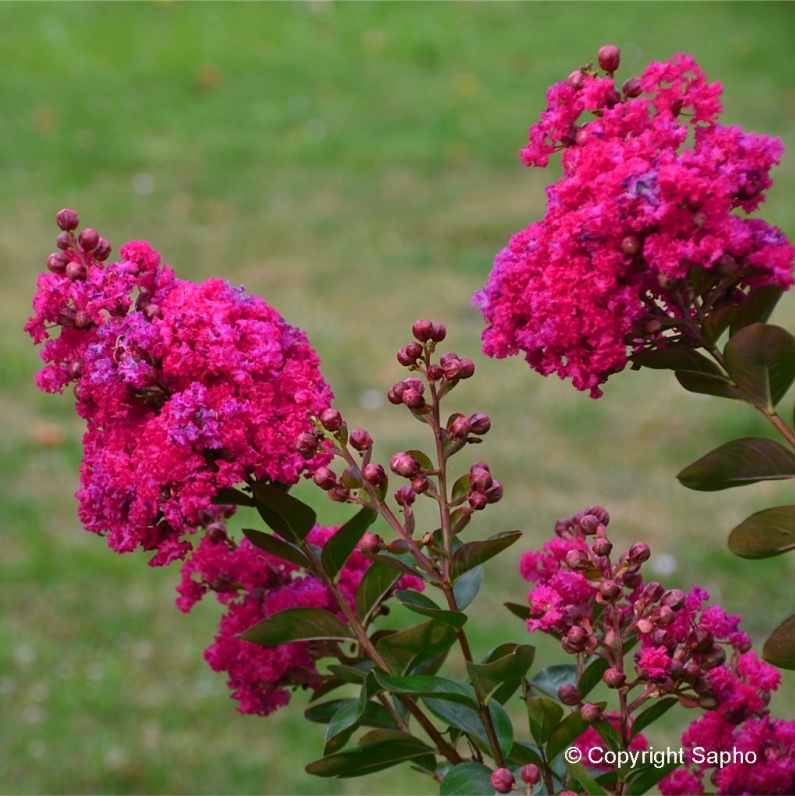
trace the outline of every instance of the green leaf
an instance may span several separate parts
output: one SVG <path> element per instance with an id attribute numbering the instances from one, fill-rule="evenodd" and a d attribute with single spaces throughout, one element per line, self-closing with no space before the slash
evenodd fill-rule
<path id="1" fill-rule="evenodd" d="M 374 676 L 373 672 L 369 672 L 362 685 L 358 698 L 348 701 L 332 716 L 327 727 L 324 742 L 324 755 L 338 750 L 344 746 L 360 723 L 369 700 L 381 690 Z"/>
<path id="2" fill-rule="evenodd" d="M 729 537 L 728 546 L 735 555 L 749 559 L 761 559 L 778 555 L 795 548 L 795 505 L 770 508 L 753 514 L 733 529 Z"/>
<path id="3" fill-rule="evenodd" d="M 410 590 L 400 590 L 395 593 L 396 599 L 407 608 L 415 613 L 427 616 L 447 623 L 457 628 L 462 627 L 468 619 L 467 615 L 460 612 L 441 609 L 433 600 L 419 592 Z"/>
<path id="4" fill-rule="evenodd" d="M 535 649 L 532 645 L 518 645 L 512 651 L 496 660 L 485 663 L 478 663 L 466 662 L 467 670 L 473 685 L 486 705 L 494 698 L 503 704 L 520 686 L 534 659 Z"/>
<path id="5" fill-rule="evenodd" d="M 545 744 L 549 739 L 553 731 L 562 720 L 564 713 L 563 707 L 557 702 L 547 697 L 532 697 L 527 699 L 527 710 L 531 735 L 539 746 Z"/>
<path id="6" fill-rule="evenodd" d="M 714 344 L 729 326 L 736 311 L 736 305 L 734 306 L 725 306 L 714 310 L 707 315 L 702 325 L 702 329 L 708 341 Z"/>
<path id="7" fill-rule="evenodd" d="M 732 336 L 741 329 L 753 324 L 767 322 L 783 293 L 782 289 L 774 285 L 766 285 L 750 292 L 746 297 L 736 308 L 731 320 L 730 332 Z"/>
<path id="8" fill-rule="evenodd" d="M 366 530 L 372 525 L 378 515 L 374 509 L 363 507 L 333 534 L 324 545 L 321 558 L 325 570 L 334 580 L 342 569 Z"/>
<path id="9" fill-rule="evenodd" d="M 576 792 L 584 791 L 591 796 L 605 796 L 606 792 L 589 773 L 585 766 L 581 763 L 572 763 L 564 760 L 566 768 L 571 776 L 579 783 L 580 788 L 575 788 Z"/>
<path id="10" fill-rule="evenodd" d="M 244 534 L 254 546 L 276 557 L 304 568 L 311 572 L 315 572 L 313 565 L 307 557 L 297 545 L 261 531 L 253 529 L 243 529 Z"/>
<path id="11" fill-rule="evenodd" d="M 493 771 L 482 764 L 474 762 L 464 762 L 453 767 L 446 774 L 440 786 L 440 796 L 492 796 L 495 792 L 490 780 Z"/>
<path id="12" fill-rule="evenodd" d="M 358 748 L 329 755 L 313 762 L 306 766 L 307 773 L 323 777 L 350 777 L 361 776 L 379 771 L 404 762 L 433 756 L 434 750 L 412 735 L 394 730 L 375 730 L 362 737 Z"/>
<path id="13" fill-rule="evenodd" d="M 586 667 L 577 685 L 584 699 L 602 680 L 602 676 L 609 666 L 608 661 L 601 657 L 597 657 Z"/>
<path id="14" fill-rule="evenodd" d="M 758 407 L 770 413 L 787 391 L 795 379 L 795 337 L 781 327 L 757 323 L 740 329 L 730 339 L 724 348 L 724 366 L 733 380 Z"/>
<path id="15" fill-rule="evenodd" d="M 521 619 L 525 621 L 530 618 L 531 614 L 529 606 L 525 604 L 520 604 L 509 602 L 504 602 L 503 605 L 512 613 Z"/>
<path id="16" fill-rule="evenodd" d="M 482 564 L 516 542 L 523 535 L 523 531 L 510 531 L 498 533 L 486 540 L 467 543 L 463 545 L 454 555 L 451 562 L 450 572 L 451 578 L 456 579 L 471 569 Z"/>
<path id="17" fill-rule="evenodd" d="M 743 396 L 726 377 L 720 376 L 682 371 L 676 371 L 674 375 L 682 387 L 690 392 L 737 400 L 742 400 Z"/>
<path id="18" fill-rule="evenodd" d="M 382 562 L 375 561 L 367 570 L 363 576 L 357 589 L 355 600 L 357 615 L 364 621 L 368 618 L 372 610 L 379 605 L 382 600 L 401 576 L 401 571 Z"/>
<path id="19" fill-rule="evenodd" d="M 382 638 L 377 645 L 378 650 L 392 671 L 399 674 L 406 674 L 420 664 L 448 651 L 457 638 L 455 628 L 448 623 L 435 620 L 429 620 L 411 628 Z"/>
<path id="20" fill-rule="evenodd" d="M 380 671 L 375 671 L 375 678 L 382 687 L 391 693 L 404 694 L 417 697 L 426 696 L 453 701 L 477 709 L 478 704 L 474 689 L 466 684 L 440 677 L 422 675 L 394 676 L 386 674 Z"/>
<path id="21" fill-rule="evenodd" d="M 220 488 L 212 500 L 213 505 L 232 505 L 245 506 L 249 507 L 254 506 L 254 499 L 250 496 L 238 490 L 231 488 Z"/>
<path id="22" fill-rule="evenodd" d="M 480 749 L 488 754 L 492 754 L 486 732 L 478 712 L 472 708 L 454 702 L 426 697 L 422 700 L 432 714 L 450 726 L 459 729 L 470 737 Z M 513 745 L 513 727 L 509 717 L 505 710 L 499 703 L 492 701 L 488 708 L 499 746 L 503 754 L 507 757 Z"/>
<path id="23" fill-rule="evenodd" d="M 720 368 L 711 360 L 692 348 L 681 346 L 669 346 L 664 348 L 637 352 L 630 357 L 631 361 L 640 366 L 655 369 L 667 369 L 682 372 L 688 372 L 718 376 L 723 376 Z"/>
<path id="24" fill-rule="evenodd" d="M 622 744 L 621 737 L 617 729 L 605 718 L 592 725 L 595 730 L 603 741 L 608 749 L 615 752 L 621 748 Z"/>
<path id="25" fill-rule="evenodd" d="M 506 759 L 506 764 L 521 766 L 531 763 L 543 767 L 543 761 L 541 757 L 539 748 L 535 745 L 520 741 L 515 741 L 510 753 Z"/>
<path id="26" fill-rule="evenodd" d="M 347 683 L 358 684 L 362 684 L 367 676 L 368 672 L 372 670 L 373 666 L 371 662 L 368 661 L 356 666 L 340 664 L 333 664 L 328 666 L 328 670 L 333 674 L 337 675 L 341 680 Z M 365 664 L 369 664 L 367 668 L 364 668 Z"/>
<path id="27" fill-rule="evenodd" d="M 347 625 L 331 612 L 316 608 L 303 607 L 282 611 L 260 622 L 241 635 L 242 639 L 264 646 L 277 646 L 289 642 L 316 640 L 341 640 L 346 641 L 355 637 Z"/>
<path id="28" fill-rule="evenodd" d="M 376 555 L 368 554 L 363 554 L 369 559 L 397 570 L 402 573 L 410 574 L 419 577 L 423 577 L 424 573 L 413 568 L 414 558 L 409 554 L 394 554 L 387 552 Z"/>
<path id="29" fill-rule="evenodd" d="M 336 699 L 326 702 L 315 704 L 307 708 L 304 712 L 305 719 L 314 723 L 318 723 L 327 724 L 335 713 L 346 703 L 357 700 L 351 699 Z"/>
<path id="30" fill-rule="evenodd" d="M 650 706 L 637 715 L 633 724 L 630 738 L 634 738 L 648 726 L 665 714 L 671 707 L 678 703 L 678 698 L 671 696 L 658 699 Z"/>
<path id="31" fill-rule="evenodd" d="M 765 642 L 763 650 L 763 658 L 770 663 L 780 668 L 787 669 L 795 669 L 795 614 L 783 621 Z"/>
<path id="32" fill-rule="evenodd" d="M 588 729 L 589 725 L 583 719 L 579 711 L 574 711 L 567 716 L 555 729 L 552 733 L 546 746 L 547 752 L 547 759 L 550 761 L 554 760 L 559 754 Z"/>
<path id="33" fill-rule="evenodd" d="M 627 796 L 639 796 L 646 793 L 665 777 L 673 771 L 680 767 L 680 762 L 677 760 L 667 762 L 658 767 L 652 764 L 641 767 L 633 772 L 628 781 Z"/>
<path id="34" fill-rule="evenodd" d="M 529 682 L 532 687 L 558 700 L 558 691 L 561 686 L 566 684 L 577 685 L 577 667 L 573 664 L 560 664 L 547 667 L 536 674 Z"/>
<path id="35" fill-rule="evenodd" d="M 484 576 L 484 571 L 482 567 L 475 567 L 467 572 L 457 579 L 453 585 L 453 592 L 458 609 L 462 611 L 470 605 L 477 595 L 482 584 Z"/>
<path id="36" fill-rule="evenodd" d="M 727 443 L 712 451 L 680 472 L 677 477 L 682 484 L 691 489 L 702 491 L 716 491 L 766 480 L 780 480 L 795 477 L 795 455 L 779 443 L 766 438 L 744 438 Z"/>
<path id="37" fill-rule="evenodd" d="M 275 531 L 284 537 L 300 543 L 312 529 L 316 522 L 316 513 L 312 508 L 274 485 L 262 482 L 255 482 L 252 486 L 256 506 L 263 520 Z"/>
<path id="38" fill-rule="evenodd" d="M 456 500 L 465 496 L 469 489 L 471 477 L 469 473 L 466 473 L 458 478 L 454 484 L 451 492 L 452 500 Z"/>

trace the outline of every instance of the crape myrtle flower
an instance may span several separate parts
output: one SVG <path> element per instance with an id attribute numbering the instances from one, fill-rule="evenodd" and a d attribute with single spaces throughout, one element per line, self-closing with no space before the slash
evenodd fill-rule
<path id="1" fill-rule="evenodd" d="M 264 647 L 242 639 L 240 635 L 261 621 L 281 611 L 301 607 L 312 607 L 331 611 L 344 620 L 344 615 L 332 594 L 319 578 L 252 545 L 248 538 L 236 545 L 216 523 L 212 532 L 203 537 L 189 559 L 183 563 L 176 606 L 186 613 L 209 592 L 214 592 L 218 601 L 225 607 L 214 642 L 205 652 L 205 659 L 214 671 L 227 673 L 229 687 L 241 714 L 267 715 L 290 701 L 290 691 L 299 688 L 315 688 L 322 683 L 315 661 L 334 653 L 322 642 L 298 642 L 272 647 Z M 338 587 L 351 607 L 355 607 L 355 595 L 361 579 L 372 562 L 359 552 L 353 552 L 340 573 Z M 339 528 L 315 526 L 307 537 L 308 543 L 322 547 Z M 425 584 L 417 576 L 403 575 L 394 588 L 422 590 Z"/>
<path id="2" fill-rule="evenodd" d="M 80 518 L 87 529 L 106 536 L 111 547 L 122 553 L 139 547 L 156 552 L 151 563 L 159 566 L 186 555 L 192 545 L 184 536 L 202 525 L 201 517 L 220 490 L 255 478 L 291 485 L 329 461 L 332 454 L 323 448 L 307 458 L 296 447 L 296 439 L 313 429 L 310 415 L 319 415 L 330 406 L 332 395 L 319 370 L 320 361 L 303 332 L 291 326 L 265 301 L 216 278 L 200 284 L 178 279 L 146 241 L 134 241 L 121 247 L 119 261 L 106 263 L 110 244 L 85 230 L 75 238 L 76 212 L 62 211 L 64 230 L 57 241 L 60 251 L 39 279 L 32 317 L 25 328 L 37 343 L 45 342 L 40 355 L 47 365 L 36 375 L 39 388 L 56 393 L 73 383 L 78 413 L 87 423 L 78 497 Z"/>
<path id="3" fill-rule="evenodd" d="M 690 55 L 677 54 L 666 62 L 649 64 L 642 76 L 626 82 L 622 98 L 612 79 L 584 68 L 548 90 L 547 107 L 529 133 L 529 142 L 520 154 L 525 165 L 545 168 L 552 153 L 562 151 L 563 177 L 548 189 L 546 216 L 515 235 L 497 256 L 487 285 L 473 298 L 484 314 L 483 352 L 498 359 L 522 353 L 532 368 L 545 376 L 555 372 L 595 398 L 602 394 L 599 385 L 627 365 L 628 354 L 646 344 L 666 345 L 665 321 L 694 319 L 693 295 L 676 291 L 693 274 L 712 276 L 707 286 L 723 297 L 727 285 L 735 289 L 725 301 L 739 301 L 748 289 L 770 284 L 786 288 L 792 284 L 794 247 L 780 229 L 745 215 L 757 209 L 771 183 L 770 168 L 779 162 L 783 149 L 779 140 L 719 123 L 721 84 L 711 83 Z"/>

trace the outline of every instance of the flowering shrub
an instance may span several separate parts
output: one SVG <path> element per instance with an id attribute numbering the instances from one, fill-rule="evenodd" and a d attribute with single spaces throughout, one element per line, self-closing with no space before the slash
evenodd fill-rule
<path id="1" fill-rule="evenodd" d="M 407 761 L 436 780 L 442 794 L 541 793 L 704 793 L 792 793 L 795 789 L 795 722 L 770 717 L 768 702 L 781 681 L 777 666 L 795 668 L 795 616 L 783 621 L 758 658 L 738 616 L 726 614 L 699 585 L 686 593 L 643 578 L 652 551 L 640 540 L 618 554 L 607 534 L 610 514 L 597 504 L 555 524 L 555 538 L 521 556 L 520 574 L 533 585 L 524 603 L 506 603 L 532 633 L 554 636 L 569 661 L 530 673 L 536 650 L 528 643 L 508 642 L 477 656 L 467 633 L 468 609 L 483 583 L 483 564 L 518 541 L 521 530 L 468 541 L 466 530 L 478 514 L 503 498 L 503 487 L 485 460 L 454 474 L 453 457 L 488 434 L 492 421 L 485 413 L 442 412 L 460 383 L 475 376 L 475 362 L 438 348 L 448 337 L 445 325 L 420 319 L 396 359 L 408 372 L 386 394 L 427 428 L 431 451 L 403 450 L 377 462 L 372 435 L 341 417 L 304 333 L 288 325 L 266 302 L 217 279 L 198 284 L 179 280 L 147 242 L 128 242 L 110 264 L 111 245 L 70 210 L 58 212 L 58 250 L 47 260 L 26 330 L 42 348 L 41 390 L 60 392 L 73 383 L 78 413 L 87 421 L 78 508 L 84 525 L 120 552 L 151 549 L 153 566 L 183 559 L 177 606 L 186 613 L 210 591 L 226 609 L 206 658 L 213 670 L 225 672 L 239 712 L 264 716 L 287 704 L 296 688 L 313 692 L 305 717 L 327 725 L 323 755 L 306 769 L 324 778 L 360 776 Z M 687 390 L 745 401 L 768 419 L 790 447 L 764 437 L 730 441 L 680 472 L 679 480 L 692 489 L 715 490 L 760 480 L 795 477 L 795 434 L 774 409 L 795 379 L 795 337 L 765 321 L 792 279 L 794 248 L 780 230 L 745 215 L 759 208 L 782 150 L 778 141 L 718 124 L 720 84 L 710 84 L 692 57 L 678 55 L 615 87 L 619 49 L 608 45 L 598 52 L 602 74 L 589 64 L 549 89 L 548 105 L 521 155 L 526 165 L 546 166 L 552 152 L 563 150 L 564 177 L 550 189 L 546 216 L 512 239 L 476 300 L 485 315 L 484 353 L 500 357 L 521 352 L 539 373 L 557 372 L 597 398 L 605 378 L 627 366 L 670 369 Z M 795 505 L 761 510 L 732 531 L 730 547 L 753 559 L 787 551 L 795 534 Z M 650 725 L 674 707 L 697 711 L 678 756 L 661 758 L 647 738 Z M 289 493 L 302 476 L 357 513 L 339 527 L 322 527 L 315 510 Z M 255 509 L 269 530 L 247 529 L 235 540 L 226 521 L 240 508 Z M 402 631 L 388 626 L 391 600 L 418 618 Z M 439 521 L 421 529 L 414 508 L 419 499 L 432 502 Z M 467 679 L 439 674 L 455 647 Z M 522 701 L 530 732 L 516 729 L 506 706 Z"/>

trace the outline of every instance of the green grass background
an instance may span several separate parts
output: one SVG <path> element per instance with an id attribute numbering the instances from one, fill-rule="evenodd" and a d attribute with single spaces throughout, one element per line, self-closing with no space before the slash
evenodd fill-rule
<path id="1" fill-rule="evenodd" d="M 451 410 L 488 412 L 494 428 L 476 454 L 490 462 L 507 495 L 472 526 L 471 535 L 525 528 L 525 549 L 539 546 L 552 534 L 553 521 L 597 501 L 609 507 L 616 544 L 642 539 L 678 563 L 667 584 L 706 586 L 760 641 L 795 605 L 793 556 L 753 563 L 733 558 L 724 547 L 728 529 L 756 509 L 792 499 L 789 483 L 711 495 L 686 491 L 673 477 L 683 465 L 731 437 L 769 433 L 749 408 L 684 393 L 665 372 L 627 373 L 615 377 L 596 403 L 556 379 L 543 380 L 518 360 L 493 363 L 477 355 L 482 322 L 468 300 L 487 278 L 493 256 L 513 233 L 543 215 L 544 185 L 558 174 L 524 170 L 516 155 L 551 83 L 592 58 L 607 41 L 622 46 L 621 80 L 676 51 L 690 52 L 725 89 L 725 120 L 781 137 L 795 149 L 795 63 L 791 56 L 795 6 L 781 3 L 594 3 L 294 4 L 50 3 L 0 5 L 0 174 L 0 418 L 0 793 L 432 793 L 433 785 L 405 767 L 358 781 L 325 781 L 306 776 L 302 766 L 321 754 L 322 728 L 302 722 L 303 695 L 289 708 L 263 720 L 236 715 L 222 676 L 209 670 L 201 656 L 214 634 L 217 611 L 208 602 L 186 618 L 172 605 L 178 570 L 150 570 L 141 555 L 118 556 L 79 526 L 74 502 L 82 432 L 69 398 L 38 395 L 33 385 L 37 356 L 22 333 L 37 275 L 54 245 L 54 212 L 69 205 L 115 245 L 136 237 L 149 238 L 184 279 L 223 276 L 260 294 L 311 335 L 344 414 L 373 433 L 382 462 L 397 449 L 424 443 L 419 426 L 390 405 L 368 410 L 359 405 L 366 390 L 383 391 L 402 375 L 393 357 L 418 316 L 447 322 L 449 347 L 476 360 L 479 373 L 450 399 Z M 517 575 L 518 548 L 487 567 L 487 584 L 470 621 L 477 654 L 504 640 L 526 641 L 523 626 L 500 607 L 502 600 L 523 600 L 528 587 Z M 795 233 L 795 157 L 787 157 L 763 211 L 765 218 Z M 652 731 L 653 745 L 673 744 L 689 714 Z M 793 675 L 773 708 L 792 715 Z M 340 519 L 340 508 L 320 502 L 324 522 Z M 795 320 L 791 297 L 775 316 L 784 323 Z M 541 666 L 560 659 L 549 645 L 538 653 Z"/>

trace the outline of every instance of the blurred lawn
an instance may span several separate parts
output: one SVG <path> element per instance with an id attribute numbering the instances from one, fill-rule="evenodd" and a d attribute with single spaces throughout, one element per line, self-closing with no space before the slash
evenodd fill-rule
<path id="1" fill-rule="evenodd" d="M 391 406 L 365 409 L 367 390 L 383 391 L 401 375 L 392 355 L 418 316 L 446 321 L 451 348 L 476 358 L 479 374 L 455 396 L 462 410 L 490 413 L 495 426 L 477 455 L 488 460 L 506 487 L 507 500 L 486 512 L 475 534 L 521 526 L 531 547 L 549 538 L 555 519 L 597 501 L 611 509 L 614 542 L 645 539 L 677 569 L 666 582 L 685 587 L 698 580 L 761 640 L 795 604 L 790 588 L 795 557 L 752 563 L 735 559 L 724 549 L 728 529 L 754 510 L 789 498 L 789 485 L 761 485 L 737 492 L 699 495 L 680 488 L 673 475 L 692 459 L 733 436 L 768 433 L 749 409 L 683 393 L 668 374 L 644 372 L 617 376 L 597 403 L 556 380 L 542 380 L 520 361 L 486 362 L 477 355 L 481 321 L 469 303 L 509 235 L 543 214 L 543 186 L 556 175 L 523 170 L 515 154 L 544 102 L 545 87 L 592 57 L 603 42 L 623 47 L 622 79 L 677 51 L 689 51 L 726 88 L 726 120 L 781 137 L 795 150 L 795 63 L 791 56 L 795 6 L 775 3 L 643 4 L 0 4 L 2 223 L 0 227 L 0 510 L 3 535 L 0 579 L 0 793 L 429 793 L 433 786 L 406 768 L 358 781 L 324 781 L 306 776 L 302 766 L 321 752 L 322 729 L 299 718 L 304 698 L 264 721 L 236 715 L 221 676 L 210 671 L 200 656 L 214 634 L 217 612 L 208 602 L 186 618 L 172 606 L 177 570 L 149 570 L 143 556 L 118 557 L 78 525 L 75 502 L 81 430 L 68 399 L 39 395 L 32 386 L 37 357 L 22 332 L 36 278 L 53 246 L 55 211 L 72 205 L 115 246 L 133 237 L 149 238 L 184 278 L 223 276 L 262 295 L 313 339 L 345 415 L 374 432 L 382 461 L 406 441 L 423 444 L 419 429 Z M 477 652 L 525 633 L 498 603 L 523 599 L 526 587 L 515 572 L 517 553 L 488 569 L 489 587 L 472 622 Z M 777 172 L 764 217 L 795 234 L 795 159 L 791 156 Z M 675 739 L 672 723 L 651 739 L 656 747 Z M 789 299 L 776 318 L 792 323 L 795 304 Z M 790 672 L 779 705 L 794 704 Z M 339 507 L 321 505 L 326 523 L 341 517 Z"/>

